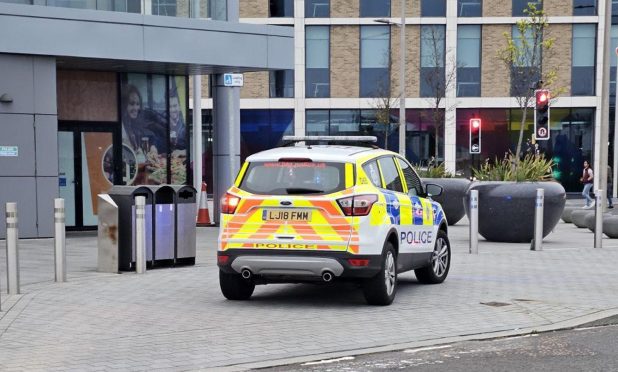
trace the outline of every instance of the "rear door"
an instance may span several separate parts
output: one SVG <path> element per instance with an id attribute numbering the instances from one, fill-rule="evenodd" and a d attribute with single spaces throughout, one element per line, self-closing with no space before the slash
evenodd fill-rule
<path id="1" fill-rule="evenodd" d="M 228 238 L 228 248 L 330 250 L 343 251 L 347 249 L 351 232 L 351 225 L 338 206 L 336 200 L 344 195 L 352 177 L 346 177 L 346 172 L 354 172 L 351 164 L 332 162 L 315 162 L 307 160 L 260 162 L 251 162 L 240 184 L 241 200 L 234 215 L 227 225 Z"/>

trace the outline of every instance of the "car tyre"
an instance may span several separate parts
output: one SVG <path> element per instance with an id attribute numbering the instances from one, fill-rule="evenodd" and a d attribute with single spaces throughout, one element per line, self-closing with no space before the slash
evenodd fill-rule
<path id="1" fill-rule="evenodd" d="M 234 274 L 226 273 L 220 270 L 219 277 L 220 286 L 222 294 L 229 300 L 248 300 L 251 296 L 255 288 L 255 284 L 251 280 L 245 279 L 239 274 Z"/>
<path id="2" fill-rule="evenodd" d="M 451 251 L 450 244 L 447 233 L 443 230 L 439 230 L 432 255 L 430 264 L 428 266 L 415 270 L 415 274 L 419 282 L 426 284 L 438 284 L 443 282 L 446 278 L 450 269 L 451 255 Z"/>
<path id="3" fill-rule="evenodd" d="M 365 298 L 368 304 L 373 305 L 385 306 L 391 304 L 395 297 L 397 289 L 397 258 L 395 250 L 391 242 L 386 242 L 383 251 L 382 258 L 382 265 L 379 273 L 373 277 L 367 280 L 363 284 L 363 290 Z"/>

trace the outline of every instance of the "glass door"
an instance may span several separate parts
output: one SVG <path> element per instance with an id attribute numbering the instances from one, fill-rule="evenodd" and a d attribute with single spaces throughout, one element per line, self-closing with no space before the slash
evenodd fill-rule
<path id="1" fill-rule="evenodd" d="M 114 126 L 97 127 L 90 125 L 69 125 L 61 123 L 59 130 L 59 196 L 65 199 L 66 219 L 66 227 L 72 229 L 87 229 L 96 228 L 98 222 L 97 217 L 97 194 L 105 193 L 111 188 L 118 173 L 114 145 Z"/>

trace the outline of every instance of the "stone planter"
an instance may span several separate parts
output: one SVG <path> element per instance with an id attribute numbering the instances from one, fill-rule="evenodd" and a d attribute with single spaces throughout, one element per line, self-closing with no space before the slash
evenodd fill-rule
<path id="1" fill-rule="evenodd" d="M 440 203 L 446 216 L 449 225 L 455 225 L 465 214 L 465 210 L 461 199 L 466 195 L 468 189 L 471 183 L 468 179 L 462 178 L 423 178 L 422 181 L 424 184 L 431 183 L 442 186 L 444 190 L 442 194 L 439 196 L 432 197 L 432 199 Z"/>
<path id="2" fill-rule="evenodd" d="M 571 214 L 571 218 L 572 222 L 575 226 L 579 228 L 583 228 L 587 227 L 585 220 L 588 215 L 590 214 L 594 214 L 594 210 L 584 209 L 575 209 Z"/>
<path id="3" fill-rule="evenodd" d="M 613 239 L 618 237 L 618 216 L 613 216 L 603 220 L 603 230 L 604 234 Z"/>
<path id="4" fill-rule="evenodd" d="M 565 207 L 565 208 L 561 217 L 564 222 L 568 223 L 572 223 L 572 220 L 571 215 L 574 210 L 579 209 L 576 207 Z"/>
<path id="5" fill-rule="evenodd" d="M 547 236 L 559 221 L 562 215 L 566 201 L 566 194 L 564 188 L 558 182 L 509 182 L 488 181 L 472 183 L 468 191 L 479 190 L 479 232 L 486 240 L 501 242 L 529 242 L 533 239 L 534 231 L 536 188 L 543 188 L 545 195 L 543 227 L 543 237 Z M 469 191 L 464 199 L 466 213 L 469 217 Z"/>

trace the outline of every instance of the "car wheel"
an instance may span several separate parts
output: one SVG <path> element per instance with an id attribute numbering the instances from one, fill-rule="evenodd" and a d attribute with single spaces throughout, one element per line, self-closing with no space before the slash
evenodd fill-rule
<path id="1" fill-rule="evenodd" d="M 435 284 L 442 283 L 446 278 L 450 269 L 451 253 L 450 244 L 447 233 L 439 229 L 430 264 L 423 268 L 415 270 L 415 274 L 419 282 L 426 284 Z"/>
<path id="2" fill-rule="evenodd" d="M 364 282 L 363 287 L 364 296 L 368 304 L 373 305 L 382 305 L 380 306 L 390 305 L 394 300 L 397 288 L 397 265 L 396 263 L 397 257 L 392 243 L 386 242 L 383 251 L 383 257 L 381 270 L 378 274 Z"/>
<path id="3" fill-rule="evenodd" d="M 251 296 L 255 288 L 253 281 L 245 279 L 239 274 L 234 274 L 226 273 L 220 270 L 219 275 L 220 286 L 222 294 L 229 300 L 248 300 Z"/>

